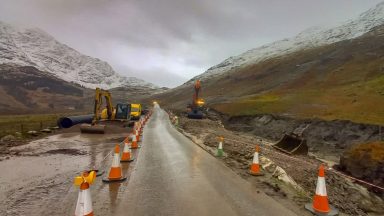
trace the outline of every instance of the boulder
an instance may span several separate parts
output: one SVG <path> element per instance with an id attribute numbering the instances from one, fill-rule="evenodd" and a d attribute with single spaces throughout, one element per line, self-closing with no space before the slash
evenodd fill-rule
<path id="1" fill-rule="evenodd" d="M 36 131 L 28 131 L 27 134 L 30 135 L 34 136 L 38 136 L 40 134 Z"/>
<path id="2" fill-rule="evenodd" d="M 343 153 L 343 154 L 340 158 L 340 169 L 348 173 L 357 178 L 365 180 L 373 183 L 380 186 L 384 186 L 384 142 L 380 141 L 372 142 L 354 145 L 353 147 Z"/>

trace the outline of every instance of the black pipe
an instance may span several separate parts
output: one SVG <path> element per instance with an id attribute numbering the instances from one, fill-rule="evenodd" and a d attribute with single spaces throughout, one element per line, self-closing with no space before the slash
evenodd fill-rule
<path id="1" fill-rule="evenodd" d="M 84 123 L 92 123 L 92 122 L 94 115 L 92 114 L 88 115 L 72 116 L 67 117 L 63 117 L 58 119 L 57 123 L 60 128 L 69 128 L 77 124 Z"/>

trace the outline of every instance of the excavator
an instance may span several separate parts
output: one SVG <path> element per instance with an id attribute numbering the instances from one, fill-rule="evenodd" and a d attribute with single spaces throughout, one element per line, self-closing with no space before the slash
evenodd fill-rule
<path id="1" fill-rule="evenodd" d="M 202 107 L 204 104 L 205 103 L 203 99 L 199 96 L 201 89 L 201 85 L 200 80 L 196 80 L 196 81 L 194 85 L 194 93 L 192 103 L 187 106 L 188 110 L 188 112 L 187 117 L 193 119 L 202 119 L 203 117 Z"/>
<path id="2" fill-rule="evenodd" d="M 118 121 L 129 124 L 131 117 L 131 104 L 125 104 L 119 103 L 113 108 L 111 94 L 109 91 L 98 88 L 97 87 L 95 91 L 94 110 L 94 114 L 93 119 L 91 124 L 81 124 L 80 129 L 82 133 L 105 133 L 106 124 L 105 123 L 109 121 Z M 100 113 L 103 101 L 103 96 L 105 98 L 106 106 Z"/>

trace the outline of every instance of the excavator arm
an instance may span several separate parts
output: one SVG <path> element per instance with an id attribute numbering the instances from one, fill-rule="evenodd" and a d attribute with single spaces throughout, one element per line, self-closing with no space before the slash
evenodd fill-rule
<path id="1" fill-rule="evenodd" d="M 92 124 L 93 124 L 97 123 L 100 119 L 100 112 L 102 107 L 103 101 L 103 96 L 105 99 L 107 112 L 108 118 L 110 121 L 113 117 L 113 107 L 112 102 L 111 95 L 109 91 L 98 88 L 96 88 L 95 95 L 94 112 L 94 116 Z"/>
<path id="2" fill-rule="evenodd" d="M 201 98 L 200 97 L 201 85 L 200 80 L 196 80 L 194 87 L 194 92 L 192 102 L 188 107 L 190 110 L 188 113 L 188 117 L 194 119 L 199 119 L 203 118 L 203 114 L 201 108 L 204 104 L 204 100 Z"/>

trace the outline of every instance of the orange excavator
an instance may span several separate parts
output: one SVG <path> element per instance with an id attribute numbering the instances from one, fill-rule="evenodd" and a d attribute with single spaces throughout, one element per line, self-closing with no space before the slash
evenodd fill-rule
<path id="1" fill-rule="evenodd" d="M 203 117 L 203 115 L 202 108 L 205 102 L 204 101 L 202 98 L 200 98 L 201 85 L 200 80 L 196 80 L 194 87 L 194 93 L 192 103 L 188 105 L 188 118 L 195 119 L 202 119 Z"/>

